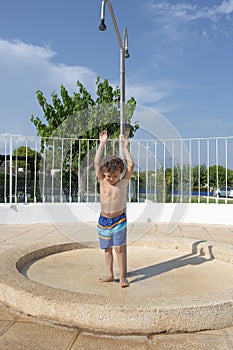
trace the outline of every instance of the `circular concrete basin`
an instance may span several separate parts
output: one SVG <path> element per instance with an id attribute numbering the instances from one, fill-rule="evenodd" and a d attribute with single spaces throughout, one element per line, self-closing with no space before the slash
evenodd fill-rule
<path id="1" fill-rule="evenodd" d="M 46 242 L 19 249 L 14 249 L 5 253 L 0 257 L 2 269 L 0 283 L 0 300 L 17 310 L 46 320 L 65 325 L 75 326 L 93 331 L 110 332 L 125 334 L 140 333 L 182 332 L 221 328 L 233 325 L 233 251 L 227 246 L 216 246 L 209 242 L 185 240 L 158 239 L 154 241 L 141 241 L 127 247 L 129 288 L 121 289 L 117 280 L 118 274 L 117 265 L 114 266 L 116 282 L 108 283 L 99 283 L 98 278 L 104 275 L 105 271 L 104 260 L 104 254 L 100 249 L 85 247 L 77 243 L 67 243 L 53 244 Z"/>

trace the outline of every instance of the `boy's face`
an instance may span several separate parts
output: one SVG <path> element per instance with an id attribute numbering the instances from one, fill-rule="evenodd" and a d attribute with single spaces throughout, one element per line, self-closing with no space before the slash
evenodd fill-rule
<path id="1" fill-rule="evenodd" d="M 118 171 L 118 170 L 114 172 L 109 173 L 111 172 L 104 172 L 105 179 L 112 185 L 114 185 L 120 180 L 121 172 L 122 171 Z"/>

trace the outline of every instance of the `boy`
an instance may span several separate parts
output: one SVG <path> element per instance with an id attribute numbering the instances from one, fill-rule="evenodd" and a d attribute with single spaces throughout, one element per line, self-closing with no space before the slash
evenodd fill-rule
<path id="1" fill-rule="evenodd" d="M 124 212 L 125 206 L 128 183 L 132 175 L 134 167 L 134 162 L 127 148 L 128 143 L 128 139 L 124 137 L 121 137 L 121 147 L 127 162 L 127 168 L 122 179 L 121 176 L 124 170 L 124 163 L 121 158 L 115 157 L 110 157 L 102 161 L 103 151 L 108 138 L 107 130 L 100 133 L 100 143 L 95 158 L 95 167 L 100 187 L 100 198 L 101 212 L 98 223 L 98 232 L 100 244 L 100 247 L 105 250 L 105 260 L 107 271 L 107 276 L 104 278 L 100 278 L 100 282 L 110 282 L 114 281 L 113 266 L 113 254 L 112 249 L 114 246 L 117 257 L 118 266 L 120 274 L 120 283 L 121 287 L 128 287 L 128 283 L 126 279 L 125 272 L 126 263 L 125 258 L 126 230 L 126 216 Z"/>

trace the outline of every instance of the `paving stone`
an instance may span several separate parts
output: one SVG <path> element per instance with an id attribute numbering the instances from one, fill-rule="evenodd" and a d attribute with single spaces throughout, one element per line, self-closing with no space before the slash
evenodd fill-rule
<path id="1" fill-rule="evenodd" d="M 58 327 L 54 327 L 49 325 L 26 323 L 16 322 L 0 337 L 0 349 L 3 350 L 50 350 L 54 349 L 59 350 L 66 350 L 73 340 L 76 333 L 74 330 L 62 329 Z"/>
<path id="2" fill-rule="evenodd" d="M 228 337 L 227 339 L 229 343 L 229 349 L 233 350 L 231 349 L 233 349 L 233 336 Z"/>
<path id="3" fill-rule="evenodd" d="M 227 333 L 228 334 L 233 336 L 233 327 L 230 327 L 226 329 Z"/>
<path id="4" fill-rule="evenodd" d="M 9 308 L 2 304 L 0 304 L 0 320 L 11 320 L 15 319 L 16 316 L 11 312 Z"/>
<path id="5" fill-rule="evenodd" d="M 167 335 L 159 335 L 153 337 L 152 344 L 150 350 L 233 350 L 229 346 L 229 342 L 226 336 L 222 335 L 215 335 L 211 334 L 207 335 L 198 333 L 194 334 L 189 334 Z"/>
<path id="6" fill-rule="evenodd" d="M 221 328 L 216 330 L 200 331 L 199 334 L 208 335 L 206 336 L 213 335 L 225 335 L 229 334 L 227 332 L 227 328 L 223 328 L 222 330 Z"/>
<path id="7" fill-rule="evenodd" d="M 9 321 L 5 320 L 4 321 L 0 320 L 0 335 L 4 333 L 7 328 L 10 327 L 10 326 L 12 322 L 13 321 L 7 320 Z"/>
<path id="8" fill-rule="evenodd" d="M 90 333 L 81 333 L 72 348 L 72 350 L 107 350 L 111 349 L 118 350 L 148 350 L 148 341 L 146 337 L 142 336 L 120 336 L 98 335 L 94 335 Z"/>
<path id="9" fill-rule="evenodd" d="M 111 349 L 118 350 L 227 350 L 233 350 L 233 327 L 205 332 L 168 335 L 164 334 L 156 335 L 150 340 L 142 336 L 121 336 L 99 335 L 88 333 L 83 331 L 77 336 L 78 332 L 76 330 L 62 327 L 55 327 L 47 323 L 37 321 L 27 316 L 19 315 L 0 303 L 0 350 L 99 350 Z M 233 226 L 226 227 L 222 225 L 182 224 L 178 225 L 170 235 L 168 236 L 166 230 L 168 224 L 159 224 L 153 227 L 143 236 L 149 239 L 155 239 L 160 236 L 165 237 L 180 237 L 202 239 L 206 240 L 211 239 L 223 243 L 233 244 Z M 38 224 L 36 225 L 0 225 L 0 252 L 17 245 L 17 243 L 26 244 L 31 236 L 31 241 L 47 239 L 49 237 L 63 237 L 62 230 L 52 224 Z M 144 229 L 140 223 L 132 229 L 137 233 Z M 147 223 L 145 228 L 148 229 Z"/>

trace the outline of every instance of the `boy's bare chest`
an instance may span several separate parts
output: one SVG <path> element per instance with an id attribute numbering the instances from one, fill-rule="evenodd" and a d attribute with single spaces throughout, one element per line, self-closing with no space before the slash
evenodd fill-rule
<path id="1" fill-rule="evenodd" d="M 103 201 L 104 200 L 111 201 L 115 200 L 119 197 L 120 191 L 120 190 L 119 186 L 115 185 L 116 186 L 106 183 L 102 183 L 102 184 L 100 188 L 100 193 Z"/>

